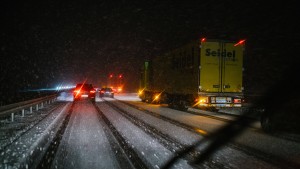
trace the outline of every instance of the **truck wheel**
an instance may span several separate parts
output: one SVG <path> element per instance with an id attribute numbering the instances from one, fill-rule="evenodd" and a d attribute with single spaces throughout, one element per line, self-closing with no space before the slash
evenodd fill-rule
<path id="1" fill-rule="evenodd" d="M 180 107 L 179 110 L 183 111 L 187 111 L 188 109 L 188 107 Z"/>
<path id="2" fill-rule="evenodd" d="M 188 110 L 188 106 L 186 105 L 188 105 L 186 101 L 180 101 L 179 105 L 178 106 L 179 110 L 183 111 L 187 111 Z"/>
<path id="3" fill-rule="evenodd" d="M 269 133 L 273 132 L 274 131 L 274 127 L 273 125 L 271 116 L 267 114 L 263 114 L 261 117 L 260 121 L 261 125 L 261 129 L 262 128 L 264 132 Z"/>

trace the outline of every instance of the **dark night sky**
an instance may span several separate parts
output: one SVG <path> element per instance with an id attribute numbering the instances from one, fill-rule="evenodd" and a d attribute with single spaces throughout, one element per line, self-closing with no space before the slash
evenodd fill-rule
<path id="1" fill-rule="evenodd" d="M 245 77 L 246 81 L 245 88 L 249 90 L 255 90 L 260 86 L 265 86 L 273 80 L 265 80 L 266 78 L 275 79 L 279 77 L 282 64 L 288 61 L 298 53 L 294 51 L 299 48 L 299 23 L 297 6 L 290 1 L 282 2 L 262 3 L 251 1 L 219 1 L 215 0 L 205 1 L 184 1 L 177 3 L 171 0 L 162 1 L 158 0 L 116 1 L 106 1 L 81 2 L 77 1 L 63 2 L 58 1 L 26 2 L 9 2 L 1 4 L 1 63 L 0 94 L 4 95 L 9 91 L 17 89 L 54 87 L 58 83 L 70 83 L 74 84 L 87 78 L 89 82 L 99 86 L 104 83 L 108 73 L 123 73 L 126 84 L 128 90 L 136 90 L 138 86 L 139 69 L 144 59 L 153 57 L 197 38 L 205 37 L 215 39 L 222 39 L 235 40 L 246 39 Z M 256 82 L 253 86 L 252 82 Z"/>

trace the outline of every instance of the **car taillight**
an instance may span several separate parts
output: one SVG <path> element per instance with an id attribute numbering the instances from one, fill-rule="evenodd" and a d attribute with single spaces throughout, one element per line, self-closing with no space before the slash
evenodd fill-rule
<path id="1" fill-rule="evenodd" d="M 102 93 L 104 93 L 104 91 L 99 91 Z"/>
<path id="2" fill-rule="evenodd" d="M 80 90 L 74 90 L 74 93 L 80 93 Z"/>
<path id="3" fill-rule="evenodd" d="M 95 93 L 97 91 L 93 90 L 90 90 L 90 93 Z"/>

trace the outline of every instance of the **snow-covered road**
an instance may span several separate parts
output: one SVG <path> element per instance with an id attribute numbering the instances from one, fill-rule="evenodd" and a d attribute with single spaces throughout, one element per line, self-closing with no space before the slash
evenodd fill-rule
<path id="1" fill-rule="evenodd" d="M 70 120 L 63 137 L 52 165 L 52 168 L 105 168 L 119 168 L 118 163 L 114 157 L 114 153 L 111 148 L 102 126 L 97 116 L 97 112 L 94 107 L 92 103 L 88 101 L 78 101 L 74 106 Z"/>
<path id="2" fill-rule="evenodd" d="M 15 132 L 15 136 L 11 136 L 4 125 L 11 125 L 6 120 L 1 121 L 1 133 L 4 138 L 10 137 L 11 139 L 2 139 L 0 153 L 0 168 L 34 168 L 38 167 L 49 168 L 62 168 L 67 169 L 76 168 L 81 169 L 90 168 L 136 168 L 140 164 L 146 168 L 160 168 L 175 156 L 182 147 L 190 146 L 204 139 L 210 134 L 227 125 L 229 122 L 194 114 L 171 109 L 163 105 L 146 104 L 140 101 L 135 93 L 115 94 L 116 99 L 108 98 L 97 98 L 95 104 L 88 100 L 73 102 L 69 95 L 65 94 L 58 98 L 58 102 L 45 108 L 43 117 L 35 112 L 36 119 L 33 126 L 32 117 L 21 121 L 31 126 Z M 247 129 L 240 135 L 216 151 L 203 163 L 195 165 L 191 163 L 192 156 L 182 157 L 173 164 L 171 168 L 272 168 L 292 168 L 299 165 L 300 153 L 300 143 L 279 138 L 261 133 L 259 128 L 253 127 Z M 198 147 L 195 156 L 203 150 L 210 142 L 206 142 Z M 46 156 L 47 152 L 53 155 Z"/>

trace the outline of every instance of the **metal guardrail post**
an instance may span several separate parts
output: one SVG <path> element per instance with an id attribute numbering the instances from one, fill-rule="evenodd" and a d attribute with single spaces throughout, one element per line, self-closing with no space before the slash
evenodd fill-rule
<path id="1" fill-rule="evenodd" d="M 11 113 L 11 120 L 13 123 L 14 119 L 14 113 Z"/>
<path id="2" fill-rule="evenodd" d="M 15 119 L 15 114 L 20 112 L 23 118 L 25 116 L 25 112 L 29 107 L 29 112 L 32 113 L 33 113 L 34 106 L 37 111 L 42 108 L 44 108 L 45 104 L 49 103 L 50 105 L 51 101 L 54 101 L 57 96 L 56 94 L 54 95 L 48 96 L 40 98 L 29 100 L 21 102 L 3 106 L 0 106 L 0 117 L 2 117 L 6 116 L 7 117 L 11 116 L 11 121 L 13 122 Z"/>

